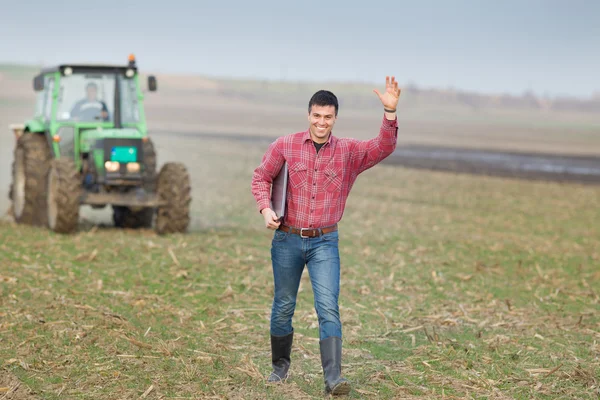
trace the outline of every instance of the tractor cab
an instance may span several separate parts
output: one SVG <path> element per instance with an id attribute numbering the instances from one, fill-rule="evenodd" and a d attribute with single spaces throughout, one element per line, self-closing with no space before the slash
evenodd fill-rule
<path id="1" fill-rule="evenodd" d="M 52 140 L 51 147 L 56 156 L 78 159 L 81 153 L 88 153 L 92 150 L 89 145 L 97 136 L 98 131 L 113 130 L 101 134 L 105 136 L 132 139 L 141 139 L 147 135 L 147 130 L 143 106 L 143 94 L 139 80 L 135 57 L 131 54 L 128 65 L 80 65 L 66 64 L 44 69 L 34 79 L 34 89 L 38 92 L 34 119 L 25 124 L 28 131 L 47 131 Z M 156 91 L 156 77 L 148 76 L 148 91 Z"/>
<path id="2" fill-rule="evenodd" d="M 144 92 L 141 86 L 135 57 L 131 54 L 126 65 L 65 64 L 43 69 L 33 79 L 33 87 L 37 94 L 34 116 L 22 125 L 14 125 L 13 129 L 17 138 L 13 168 L 13 181 L 10 192 L 16 221 L 37 225 L 47 225 L 56 232 L 71 232 L 76 229 L 79 205 L 89 205 L 96 208 L 112 205 L 114 224 L 119 227 L 136 228 L 152 226 L 154 219 L 159 233 L 180 232 L 185 230 L 189 221 L 189 193 L 174 196 L 169 192 L 174 184 L 189 188 L 189 178 L 185 166 L 178 163 L 166 163 L 158 174 L 156 170 L 156 155 L 152 141 L 149 137 L 143 104 Z M 147 79 L 147 91 L 154 92 L 157 88 L 156 78 L 150 75 Z"/>

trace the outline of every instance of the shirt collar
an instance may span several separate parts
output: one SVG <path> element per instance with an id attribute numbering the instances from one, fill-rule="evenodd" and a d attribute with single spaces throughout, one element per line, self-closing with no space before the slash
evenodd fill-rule
<path id="1" fill-rule="evenodd" d="M 331 147 L 332 146 L 335 144 L 336 138 L 333 134 L 333 131 L 331 131 L 331 132 L 328 139 L 325 143 L 329 143 Z M 309 129 L 305 131 L 303 135 L 303 143 L 310 140 L 311 142 L 312 140 L 312 139 L 310 135 L 310 131 Z"/>

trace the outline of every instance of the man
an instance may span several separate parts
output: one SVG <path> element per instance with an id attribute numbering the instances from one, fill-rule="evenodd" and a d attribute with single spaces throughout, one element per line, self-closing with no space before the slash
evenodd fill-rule
<path id="1" fill-rule="evenodd" d="M 86 98 L 79 101 L 75 104 L 71 112 L 71 117 L 81 121 L 93 122 L 100 119 L 107 121 L 109 120 L 108 111 L 106 104 L 103 101 L 97 100 L 97 85 L 93 82 L 89 82 L 86 87 Z"/>
<path id="2" fill-rule="evenodd" d="M 397 133 L 396 109 L 401 90 L 393 77 L 386 77 L 386 90 L 383 95 L 374 89 L 384 107 L 384 116 L 379 135 L 374 139 L 363 141 L 333 136 L 332 131 L 338 115 L 338 100 L 332 92 L 322 90 L 313 95 L 308 104 L 308 127 L 306 131 L 280 137 L 270 145 L 259 166 L 255 169 L 252 182 L 252 191 L 267 228 L 275 231 L 272 242 L 271 253 L 274 282 L 274 294 L 270 327 L 273 372 L 268 379 L 269 383 L 283 381 L 288 377 L 293 336 L 292 320 L 301 276 L 306 264 L 311 281 L 319 324 L 320 350 L 326 392 L 336 395 L 350 393 L 350 383 L 341 376 L 342 331 L 338 303 L 340 276 L 337 223 L 341 220 L 350 190 L 359 174 L 374 166 L 392 153 L 396 147 Z M 286 213 L 282 222 L 270 207 L 271 184 L 286 160 L 289 168 L 289 178 Z"/>

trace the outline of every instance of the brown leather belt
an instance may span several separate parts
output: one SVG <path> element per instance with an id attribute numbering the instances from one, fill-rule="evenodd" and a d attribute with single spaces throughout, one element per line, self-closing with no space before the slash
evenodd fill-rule
<path id="1" fill-rule="evenodd" d="M 336 231 L 338 228 L 337 224 L 329 227 L 319 228 L 293 228 L 282 224 L 279 228 L 282 232 L 297 234 L 304 238 L 312 238 L 321 236 L 321 235 Z"/>

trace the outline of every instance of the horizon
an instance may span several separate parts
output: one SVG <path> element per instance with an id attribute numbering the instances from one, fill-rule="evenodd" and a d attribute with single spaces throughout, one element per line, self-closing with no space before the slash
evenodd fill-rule
<path id="1" fill-rule="evenodd" d="M 265 82 L 295 85 L 313 85 L 317 84 L 346 85 L 372 85 L 375 89 L 380 82 L 357 81 L 339 80 L 341 81 L 329 80 L 283 80 L 275 78 L 261 78 L 225 76 L 196 73 L 184 73 L 172 72 L 152 71 L 144 70 L 138 67 L 138 73 L 145 75 L 162 75 L 176 77 L 190 77 L 213 80 L 248 82 Z M 487 97 L 504 96 L 519 98 L 531 95 L 538 99 L 561 100 L 591 101 L 600 97 L 600 91 L 591 94 L 587 96 L 581 96 L 562 94 L 552 95 L 544 95 L 532 92 L 514 93 L 502 92 L 486 92 L 455 87 L 439 87 L 422 85 L 416 82 L 405 82 L 399 87 L 404 90 L 407 88 L 412 87 L 419 91 L 431 91 L 446 92 L 451 91 Z M 56 66 L 57 64 L 37 65 L 24 63 L 6 62 L 0 61 L 0 66 L 22 67 L 38 69 Z M 70 64 L 75 65 L 78 63 L 70 63 L 66 62 L 61 64 Z M 82 61 L 81 64 L 87 64 Z"/>

